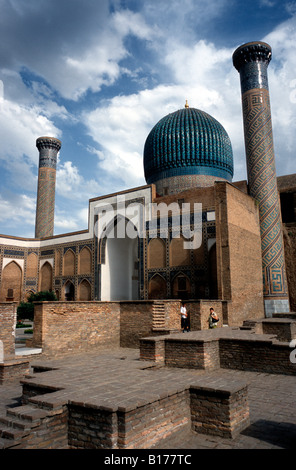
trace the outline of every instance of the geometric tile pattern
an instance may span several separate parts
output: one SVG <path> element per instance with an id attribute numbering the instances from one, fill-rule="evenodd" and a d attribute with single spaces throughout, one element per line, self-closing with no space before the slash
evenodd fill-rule
<path id="1" fill-rule="evenodd" d="M 250 191 L 250 195 L 258 201 L 259 205 L 263 269 L 264 285 L 264 293 L 265 297 L 272 296 L 283 296 L 287 295 L 287 288 L 285 274 L 285 263 L 279 200 L 276 177 L 270 107 L 268 90 L 262 88 L 247 91 L 243 96 L 243 110 L 245 126 L 245 136 L 247 159 L 248 178 Z"/>
<path id="2" fill-rule="evenodd" d="M 41 238 L 51 236 L 53 235 L 54 227 L 54 215 L 55 197 L 55 193 L 56 171 L 50 168 L 39 168 L 38 185 L 37 205 L 36 216 L 36 225 L 35 238 Z"/>
<path id="3" fill-rule="evenodd" d="M 153 127 L 146 140 L 144 148 L 144 168 L 146 183 L 150 184 L 166 178 L 188 175 L 211 175 L 226 179 L 231 181 L 233 174 L 233 158 L 231 142 L 227 133 L 222 125 L 214 118 L 205 112 L 194 108 L 186 107 L 164 117 Z"/>
<path id="4" fill-rule="evenodd" d="M 52 236 L 54 231 L 54 218 L 55 196 L 56 170 L 57 154 L 61 147 L 61 143 L 58 139 L 50 137 L 39 137 L 36 142 L 36 146 L 39 151 L 39 168 L 38 181 L 37 204 L 36 214 L 35 235 L 36 238 L 40 238 Z"/>
<path id="5" fill-rule="evenodd" d="M 252 43 L 246 47 L 241 47 L 234 54 L 234 64 L 240 73 L 241 79 L 242 99 L 248 179 L 250 195 L 258 201 L 259 206 L 264 290 L 264 297 L 287 297 L 287 284 L 285 270 L 284 248 L 281 222 L 280 207 L 275 168 L 275 162 L 271 116 L 269 94 L 267 78 L 267 69 L 271 56 L 271 50 L 269 46 Z"/>

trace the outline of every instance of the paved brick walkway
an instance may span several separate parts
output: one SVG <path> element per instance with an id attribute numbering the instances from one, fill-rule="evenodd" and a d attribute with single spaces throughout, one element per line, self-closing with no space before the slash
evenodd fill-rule
<path id="1" fill-rule="evenodd" d="M 193 434 L 188 427 L 160 442 L 154 449 L 224 449 L 228 448 L 247 449 L 282 449 L 295 448 L 296 440 L 296 376 L 277 375 L 220 369 L 212 372 L 197 371 L 188 369 L 154 368 L 155 364 L 139 360 L 139 350 L 119 349 L 53 360 L 47 360 L 41 357 L 32 359 L 31 364 L 55 369 L 35 374 L 28 381 L 57 391 L 43 395 L 42 399 L 54 402 L 59 401 L 74 400 L 83 402 L 128 404 L 145 402 L 182 389 L 204 375 L 210 375 L 218 378 L 222 376 L 230 381 L 243 380 L 249 384 L 250 426 L 235 439 L 225 439 L 217 437 Z M 0 385 L 0 412 L 5 408 L 19 405 L 22 389 L 18 382 L 8 385 Z"/>

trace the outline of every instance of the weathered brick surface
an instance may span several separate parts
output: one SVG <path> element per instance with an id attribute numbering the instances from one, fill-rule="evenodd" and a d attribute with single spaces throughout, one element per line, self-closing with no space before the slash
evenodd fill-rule
<path id="1" fill-rule="evenodd" d="M 201 385 L 195 385 L 190 387 L 191 406 L 192 428 L 195 432 L 214 435 L 231 438 L 235 436 L 249 425 L 248 386 L 244 383 L 219 383 L 218 385 L 213 381 L 207 384 L 205 380 Z"/>
<path id="2" fill-rule="evenodd" d="M 15 379 L 23 377 L 25 374 L 29 373 L 29 361 L 27 360 L 15 359 L 16 360 L 11 359 L 13 360 L 6 360 L 5 362 L 1 363 L 0 364 L 0 384 L 8 383 L 6 382 L 14 381 Z"/>
<path id="3" fill-rule="evenodd" d="M 167 338 L 165 342 L 165 366 L 171 367 L 205 369 L 205 370 L 217 368 L 219 367 L 219 345 L 218 340 L 214 341 L 212 340 L 208 341 L 188 340 L 184 338 L 183 342 L 178 339 L 173 339 Z"/>
<path id="4" fill-rule="evenodd" d="M 179 393 L 161 398 L 150 403 L 148 399 L 146 404 L 144 404 L 146 398 L 142 398 L 143 406 L 137 406 L 137 399 L 132 400 L 130 405 L 116 406 L 96 406 L 85 404 L 80 406 L 74 402 L 69 403 L 69 448 L 86 448 L 90 449 L 111 448 L 149 448 L 161 439 L 166 437 L 176 430 L 189 423 L 190 417 L 188 389 Z"/>
<path id="5" fill-rule="evenodd" d="M 46 411 L 39 408 L 23 407 L 24 406 L 9 410 L 7 417 L 8 427 L 5 433 L 2 432 L 2 436 L 8 438 L 7 447 L 9 447 L 9 440 L 11 440 L 11 448 L 16 449 L 59 449 L 68 448 L 68 438 L 67 434 L 68 424 L 68 413 L 67 406 L 63 406 L 55 409 Z M 17 431 L 17 427 L 13 427 L 13 422 L 19 422 L 18 428 L 22 430 Z M 9 426 L 9 420 L 11 416 L 13 421 Z"/>
<path id="6" fill-rule="evenodd" d="M 220 348 L 220 366 L 224 368 L 244 370 L 261 372 L 279 374 L 296 375 L 296 364 L 293 364 L 290 360 L 291 349 L 288 343 L 277 342 L 270 339 L 260 339 L 255 335 L 253 339 L 249 339 L 221 338 L 219 342 Z"/>
<path id="7" fill-rule="evenodd" d="M 217 182 L 215 186 L 216 202 L 216 223 L 217 259 L 218 299 L 230 300 L 228 312 L 228 324 L 232 326 L 240 326 L 246 318 L 264 318 L 262 267 L 261 243 L 258 205 L 247 195 L 230 184 Z"/>
<path id="8" fill-rule="evenodd" d="M 296 338 L 296 321 L 288 319 L 273 318 L 271 319 L 266 319 L 262 320 L 262 332 L 265 334 L 275 335 L 279 341 L 285 341 L 290 342 L 291 340 Z"/>
<path id="9" fill-rule="evenodd" d="M 5 360 L 10 359 L 15 357 L 15 341 L 16 315 L 16 303 L 8 302 L 0 303 L 0 326 L 1 324 L 0 333 L 0 340 L 2 343 L 1 353 L 0 362 L 2 362 Z"/>
<path id="10" fill-rule="evenodd" d="M 130 302 L 120 302 L 120 341 L 121 347 L 139 347 L 139 338 L 150 335 L 152 330 L 153 312 L 153 302 L 132 301 Z"/>
<path id="11" fill-rule="evenodd" d="M 55 355 L 83 351 L 87 351 L 94 348 L 119 346 L 120 322 L 120 306 L 118 302 L 43 302 L 35 304 L 34 319 L 34 332 L 32 346 L 42 348 L 43 355 Z"/>
<path id="12" fill-rule="evenodd" d="M 200 300 L 196 301 L 187 301 L 187 309 L 189 313 L 190 317 L 190 326 L 191 330 L 197 331 L 207 329 L 209 328 L 208 320 L 211 306 L 217 314 L 219 318 L 219 322 L 217 323 L 217 327 L 223 327 L 224 317 L 226 317 L 226 324 L 227 322 L 227 309 L 225 310 L 224 305 L 226 302 L 214 300 L 215 301 L 207 300 Z"/>
<path id="13" fill-rule="evenodd" d="M 79 449 L 79 448 L 86 449 L 117 448 L 118 434 L 118 429 L 116 407 L 114 409 L 105 407 L 96 407 L 89 405 L 79 406 L 74 403 L 70 403 L 68 407 L 69 411 L 69 425 L 68 429 L 69 441 L 69 447 Z"/>
<path id="14" fill-rule="evenodd" d="M 160 337 L 152 337 L 150 338 L 144 338 L 140 340 L 140 359 L 143 360 L 151 361 L 159 363 L 164 363 L 165 359 L 165 339 Z"/>

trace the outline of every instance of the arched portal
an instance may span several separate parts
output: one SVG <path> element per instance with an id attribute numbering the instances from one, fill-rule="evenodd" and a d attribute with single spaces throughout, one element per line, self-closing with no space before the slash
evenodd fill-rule
<path id="1" fill-rule="evenodd" d="M 107 301 L 130 300 L 136 300 L 139 298 L 138 289 L 138 238 L 135 226 L 134 226 L 134 232 L 131 237 L 131 221 L 119 216 L 112 222 L 112 227 L 123 224 L 119 233 L 125 233 L 125 237 L 120 239 L 117 235 L 117 230 L 111 230 L 108 237 L 108 230 L 106 231 L 107 235 L 106 239 L 100 244 L 105 251 L 104 258 L 105 262 L 101 264 L 101 300 Z M 129 223 L 129 230 L 126 229 Z"/>

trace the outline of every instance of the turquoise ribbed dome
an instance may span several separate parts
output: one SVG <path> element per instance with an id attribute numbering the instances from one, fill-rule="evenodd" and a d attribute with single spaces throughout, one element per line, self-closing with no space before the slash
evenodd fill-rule
<path id="1" fill-rule="evenodd" d="M 228 134 L 220 123 L 210 115 L 198 109 L 186 107 L 164 117 L 153 127 L 146 140 L 144 148 L 144 171 L 147 184 L 155 183 L 160 180 L 181 175 L 202 175 L 216 177 L 231 181 L 233 174 L 233 157 L 231 143 Z"/>

